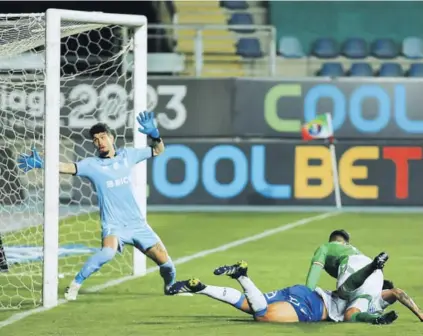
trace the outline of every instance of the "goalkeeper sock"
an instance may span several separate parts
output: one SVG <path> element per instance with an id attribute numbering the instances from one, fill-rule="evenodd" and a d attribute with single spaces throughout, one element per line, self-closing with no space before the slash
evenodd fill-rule
<path id="1" fill-rule="evenodd" d="M 165 285 L 165 286 L 169 286 L 175 283 L 176 277 L 176 271 L 175 267 L 171 258 L 169 257 L 168 261 L 165 263 L 159 266 L 160 272 L 160 274 L 164 281 Z"/>
<path id="2" fill-rule="evenodd" d="M 103 265 L 113 259 L 115 255 L 116 251 L 113 249 L 108 247 L 104 247 L 99 251 L 89 258 L 75 278 L 75 283 L 80 284 L 92 274 L 99 270 Z"/>
<path id="3" fill-rule="evenodd" d="M 267 302 L 263 294 L 255 285 L 252 280 L 245 276 L 240 276 L 237 280 L 245 291 L 245 295 L 248 302 L 251 308 L 254 312 L 254 316 L 264 316 L 267 310 Z"/>
<path id="4" fill-rule="evenodd" d="M 367 278 L 375 271 L 374 266 L 370 263 L 354 273 L 350 275 L 342 285 L 338 288 L 338 292 L 341 298 L 346 299 L 348 299 L 348 294 L 352 292 L 363 285 Z"/>
<path id="5" fill-rule="evenodd" d="M 358 313 L 354 313 L 351 317 L 351 322 L 357 322 L 372 323 L 381 315 L 377 314 L 372 314 L 365 312 L 356 312 Z"/>
<path id="6" fill-rule="evenodd" d="M 210 297 L 229 304 L 239 309 L 240 309 L 244 300 L 245 296 L 244 294 L 234 288 L 222 287 L 208 285 L 202 290 L 196 293 L 206 295 Z"/>

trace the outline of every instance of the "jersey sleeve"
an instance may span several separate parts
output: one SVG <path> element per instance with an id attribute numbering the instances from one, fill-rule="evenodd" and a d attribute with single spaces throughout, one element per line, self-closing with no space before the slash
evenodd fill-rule
<path id="1" fill-rule="evenodd" d="M 328 252 L 328 248 L 326 244 L 321 246 L 315 251 L 315 252 L 311 261 L 311 263 L 307 277 L 306 282 L 306 286 L 313 290 L 315 289 L 319 280 L 321 274 L 322 268 L 323 268 L 325 264 L 326 258 Z"/>
<path id="2" fill-rule="evenodd" d="M 75 176 L 84 177 L 85 177 L 89 178 L 91 175 L 93 171 L 92 167 L 91 166 L 91 162 L 90 158 L 86 158 L 82 160 L 75 163 L 76 168 L 76 172 Z"/>
<path id="3" fill-rule="evenodd" d="M 150 147 L 146 147 L 142 148 L 128 148 L 126 149 L 128 158 L 131 162 L 132 164 L 136 164 L 147 159 L 151 158 L 153 154 L 152 148 Z"/>

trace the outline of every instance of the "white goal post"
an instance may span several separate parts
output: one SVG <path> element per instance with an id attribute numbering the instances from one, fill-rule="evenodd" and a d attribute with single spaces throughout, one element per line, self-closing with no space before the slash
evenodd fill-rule
<path id="1" fill-rule="evenodd" d="M 65 175 L 59 176 L 59 161 L 72 162 L 95 154 L 87 130 L 96 122 L 105 122 L 115 131 L 117 146 L 146 147 L 147 137 L 137 131 L 136 114 L 147 109 L 147 20 L 146 16 L 66 10 L 49 9 L 44 13 L 22 14 L 0 14 L 0 133 L 0 267 L 0 310 L 23 309 L 35 306 L 53 307 L 58 304 L 59 288 L 68 285 L 90 255 L 101 247 L 100 226 L 95 192 L 84 179 Z M 140 276 L 146 274 L 146 257 L 135 249 L 126 249 L 122 255 L 106 265 L 90 279 L 98 284 L 129 273 Z M 146 217 L 147 189 L 147 165 L 145 161 L 135 167 L 132 177 L 137 200 L 142 212 Z M 25 174 L 15 165 L 18 154 L 29 151 L 34 145 L 44 157 L 44 170 L 33 170 Z M 127 56 L 133 51 L 133 57 Z"/>
<path id="2" fill-rule="evenodd" d="M 147 20 L 145 16 L 117 14 L 97 12 L 85 12 L 68 10 L 48 9 L 46 13 L 46 39 L 45 80 L 45 133 L 44 142 L 45 156 L 44 179 L 46 181 L 44 191 L 44 242 L 43 287 L 43 306 L 50 307 L 57 305 L 58 301 L 58 285 L 59 215 L 59 158 L 60 126 L 60 112 L 61 50 L 61 28 L 62 22 L 72 22 L 121 25 L 135 28 L 133 39 L 134 67 L 132 74 L 134 96 L 133 103 L 134 147 L 141 147 L 146 146 L 146 136 L 137 132 L 136 113 L 145 110 L 147 106 Z M 142 162 L 134 171 L 134 187 L 141 210 L 146 214 L 146 163 Z M 146 256 L 134 250 L 133 259 L 133 274 L 142 276 L 146 271 Z"/>

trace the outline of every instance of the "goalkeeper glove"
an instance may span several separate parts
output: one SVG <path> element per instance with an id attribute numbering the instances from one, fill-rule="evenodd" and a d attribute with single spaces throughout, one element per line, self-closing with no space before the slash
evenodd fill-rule
<path id="1" fill-rule="evenodd" d="M 20 154 L 18 160 L 17 159 L 18 165 L 18 167 L 24 171 L 25 173 L 35 168 L 43 168 L 44 163 L 42 159 L 36 149 L 37 148 L 32 148 L 31 153 L 30 155 L 26 154 Z"/>
<path id="2" fill-rule="evenodd" d="M 149 136 L 153 139 L 158 139 L 160 138 L 160 134 L 158 129 L 155 124 L 154 119 L 154 112 L 149 112 L 145 111 L 147 112 L 140 112 L 138 116 L 137 115 L 137 120 L 140 126 L 142 126 L 137 130 L 141 133 L 145 134 Z"/>

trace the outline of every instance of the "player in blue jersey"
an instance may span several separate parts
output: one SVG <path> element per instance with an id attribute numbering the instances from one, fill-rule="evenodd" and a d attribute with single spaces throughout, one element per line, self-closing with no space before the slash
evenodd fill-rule
<path id="1" fill-rule="evenodd" d="M 88 259 L 65 292 L 65 298 L 69 300 L 75 300 L 82 283 L 105 264 L 114 258 L 115 254 L 122 251 L 124 244 L 130 244 L 144 253 L 159 266 L 161 275 L 164 281 L 164 291 L 166 295 L 168 289 L 175 281 L 176 272 L 175 267 L 160 239 L 148 224 L 141 212 L 133 193 L 131 175 L 133 167 L 139 162 L 161 154 L 165 148 L 155 123 L 154 124 L 154 112 L 141 112 L 137 118 L 140 127 L 139 132 L 147 135 L 152 141 L 152 145 L 144 148 L 123 148 L 117 149 L 114 144 L 114 137 L 109 127 L 103 123 L 95 124 L 89 131 L 94 145 L 98 152 L 98 156 L 86 158 L 76 163 L 60 163 L 59 169 L 60 173 L 73 175 L 86 178 L 90 181 L 97 192 L 100 213 L 102 234 L 102 248 Z M 21 154 L 18 160 L 19 167 L 26 172 L 34 168 L 43 168 L 43 160 L 34 148 L 31 154 Z"/>
<path id="2" fill-rule="evenodd" d="M 339 311 L 338 303 L 340 299 L 331 292 L 324 291 L 319 288 L 312 290 L 306 286 L 302 285 L 297 285 L 266 293 L 261 292 L 247 275 L 248 265 L 244 260 L 234 265 L 227 265 L 216 268 L 214 272 L 215 275 L 227 275 L 238 281 L 244 291 L 244 294 L 233 288 L 208 285 L 203 284 L 197 279 L 193 279 L 182 281 L 178 281 L 169 288 L 169 294 L 192 293 L 205 295 L 217 300 L 227 303 L 244 312 L 252 315 L 256 321 L 285 323 L 296 322 L 341 321 L 343 316 L 343 310 Z M 396 313 L 391 311 L 385 314 L 378 314 L 378 317 L 371 323 L 376 324 L 388 324 L 393 322 L 397 317 Z M 347 305 L 343 305 L 344 310 Z"/>

